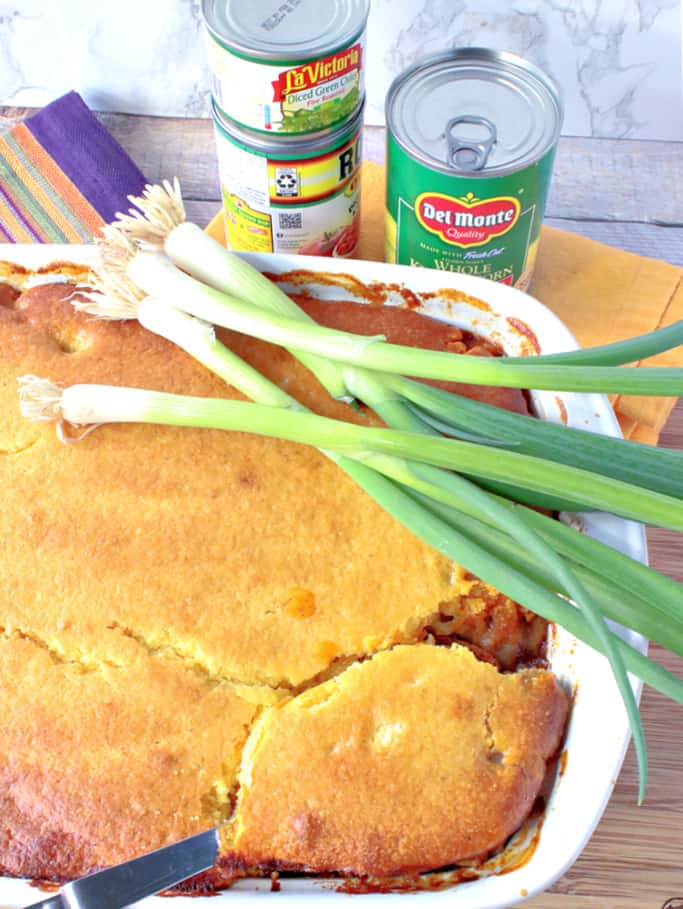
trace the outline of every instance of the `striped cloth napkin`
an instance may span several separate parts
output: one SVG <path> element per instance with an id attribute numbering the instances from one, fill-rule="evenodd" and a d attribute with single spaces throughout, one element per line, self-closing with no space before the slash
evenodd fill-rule
<path id="1" fill-rule="evenodd" d="M 77 93 L 71 92 L 53 102 L 0 137 L 0 242 L 19 243 L 81 243 L 89 241 L 102 225 L 112 220 L 117 212 L 128 208 L 127 195 L 140 193 L 147 181 L 125 152 L 93 115 Z"/>

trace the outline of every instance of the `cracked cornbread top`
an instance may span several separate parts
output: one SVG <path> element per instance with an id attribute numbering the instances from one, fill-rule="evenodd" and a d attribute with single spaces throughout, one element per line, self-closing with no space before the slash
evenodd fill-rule
<path id="1" fill-rule="evenodd" d="M 101 382 L 205 396 L 234 396 L 230 389 L 179 350 L 133 323 L 97 322 L 71 308 L 69 285 L 48 284 L 4 297 L 0 307 L 0 490 L 0 575 L 5 596 L 0 613 L 0 716 L 4 717 L 0 756 L 0 781 L 7 829 L 0 834 L 0 865 L 7 873 L 58 878 L 78 875 L 228 819 L 240 801 L 238 773 L 251 726 L 262 710 L 264 723 L 334 674 L 343 686 L 349 664 L 399 644 L 419 645 L 459 591 L 463 573 L 392 519 L 332 463 L 310 448 L 240 433 L 132 425 L 102 426 L 77 445 L 63 446 L 52 427 L 26 423 L 18 412 L 15 377 L 32 372 L 62 383 Z M 328 399 L 314 379 L 282 350 L 224 332 L 220 336 L 257 367 L 318 412 L 355 420 L 372 420 Z M 547 733 L 534 742 L 530 761 L 543 763 L 557 744 L 566 709 L 565 699 L 549 674 L 540 672 L 555 695 L 538 699 L 532 686 L 519 686 L 520 710 Z M 323 870 L 368 871 L 351 858 L 332 869 L 311 855 L 309 862 L 265 849 L 266 821 L 259 851 L 226 841 L 224 866 L 204 880 L 218 887 L 238 869 L 281 862 Z M 518 823 L 518 810 L 510 810 L 483 847 L 498 846 Z M 376 681 L 372 661 L 352 666 L 391 701 L 391 679 Z M 470 852 L 452 842 L 448 853 L 452 862 Z M 427 662 L 437 648 L 412 646 Z M 461 719 L 482 729 L 482 720 L 472 711 Z M 417 855 L 411 866 L 428 868 L 431 859 Z M 424 716 L 425 729 L 442 720 Z"/>

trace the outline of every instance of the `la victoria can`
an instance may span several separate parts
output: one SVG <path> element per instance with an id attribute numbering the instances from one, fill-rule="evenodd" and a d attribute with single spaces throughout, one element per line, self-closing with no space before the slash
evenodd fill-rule
<path id="1" fill-rule="evenodd" d="M 212 94 L 220 113 L 244 128 L 261 132 L 289 134 L 311 134 L 340 124 L 354 114 L 364 97 L 365 32 L 370 0 L 290 0 L 280 3 L 269 0 L 203 0 L 202 9 L 206 29 L 208 58 L 212 81 Z"/>

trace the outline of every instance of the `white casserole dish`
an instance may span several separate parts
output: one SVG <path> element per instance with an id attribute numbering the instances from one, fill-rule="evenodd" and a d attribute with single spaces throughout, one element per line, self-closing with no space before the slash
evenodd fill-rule
<path id="1" fill-rule="evenodd" d="M 402 900 L 426 909 L 496 909 L 513 905 L 546 889 L 568 869 L 585 845 L 601 817 L 619 773 L 630 736 L 628 722 L 606 660 L 559 629 L 550 646 L 551 667 L 568 691 L 576 692 L 561 767 L 538 832 L 536 847 L 528 860 L 518 866 L 522 845 L 505 852 L 500 859 L 477 869 L 481 877 L 440 890 L 356 895 L 355 899 L 370 907 L 378 903 L 397 905 Z M 259 269 L 276 275 L 301 269 L 325 274 L 325 283 L 305 282 L 306 290 L 320 298 L 353 299 L 364 284 L 398 287 L 387 295 L 386 304 L 405 305 L 400 286 L 417 293 L 433 294 L 445 288 L 463 292 L 486 304 L 482 307 L 435 296 L 423 301 L 418 311 L 496 339 L 510 355 L 530 353 L 534 337 L 542 354 L 574 349 L 579 345 L 563 323 L 537 300 L 515 289 L 479 278 L 422 269 L 352 260 L 261 254 L 243 254 Z M 531 392 L 532 404 L 540 418 L 614 436 L 621 435 L 618 424 L 606 396 Z M 644 562 L 647 558 L 645 533 L 642 525 L 605 515 L 564 516 L 581 524 L 589 534 Z M 338 891 L 340 881 L 292 876 L 280 879 L 280 891 L 271 898 L 279 905 L 333 907 L 349 900 L 349 894 Z M 3 246 L 0 261 L 15 263 L 33 272 L 58 261 L 88 266 L 93 258 L 93 247 L 59 246 Z M 245 909 L 270 898 L 271 882 L 269 878 L 244 880 L 211 900 L 215 909 L 228 905 Z M 22 906 L 36 901 L 40 896 L 29 883 L 0 877 L 0 906 Z M 620 630 L 628 642 L 645 653 L 648 644 L 640 635 Z M 173 909 L 198 909 L 197 897 L 173 900 Z M 28 276 L 29 284 L 56 279 L 49 272 Z M 170 906 L 157 897 L 143 902 L 150 907 Z M 527 842 L 537 830 L 529 824 L 524 834 Z M 300 277 L 294 285 L 283 284 L 284 289 L 302 289 Z M 641 684 L 632 679 L 634 689 L 639 695 Z"/>

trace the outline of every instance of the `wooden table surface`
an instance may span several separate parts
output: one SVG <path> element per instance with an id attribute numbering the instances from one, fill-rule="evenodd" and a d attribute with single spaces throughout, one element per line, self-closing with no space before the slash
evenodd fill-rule
<path id="1" fill-rule="evenodd" d="M 636 807 L 637 776 L 633 754 L 629 753 L 606 813 L 586 849 L 568 873 L 544 894 L 528 902 L 529 909 L 663 909 L 670 900 L 683 907 L 683 710 L 647 688 L 642 699 L 642 716 L 650 750 L 650 779 L 645 806 Z M 683 144 L 668 142 L 574 138 L 560 140 L 545 223 L 637 253 L 683 266 Z M 182 185 L 189 217 L 204 226 L 221 205 L 212 126 L 207 120 L 142 117 L 110 113 L 99 116 L 151 182 L 178 175 Z M 683 583 L 683 543 L 672 532 L 649 530 L 650 564 Z M 659 443 L 683 450 L 683 399 L 672 414 Z M 383 161 L 384 138 L 382 129 L 365 130 L 365 157 Z M 0 107 L 0 130 L 23 118 L 29 110 Z M 655 645 L 650 654 L 683 676 L 683 661 L 666 655 Z"/>

